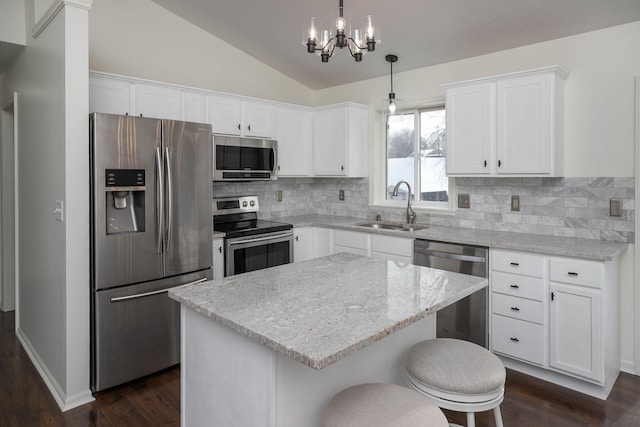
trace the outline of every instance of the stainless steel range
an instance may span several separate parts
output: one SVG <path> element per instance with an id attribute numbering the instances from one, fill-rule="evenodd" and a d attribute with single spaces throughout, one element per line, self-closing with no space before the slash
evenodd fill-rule
<path id="1" fill-rule="evenodd" d="M 229 276 L 293 262 L 293 233 L 291 224 L 261 220 L 257 218 L 259 205 L 257 196 L 235 196 L 237 197 L 214 198 L 213 203 L 214 220 L 213 225 L 215 231 L 224 233 L 225 276 Z"/>

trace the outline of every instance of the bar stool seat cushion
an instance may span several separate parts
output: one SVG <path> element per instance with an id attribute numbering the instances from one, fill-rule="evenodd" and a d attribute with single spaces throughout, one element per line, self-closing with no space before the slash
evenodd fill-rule
<path id="1" fill-rule="evenodd" d="M 405 369 L 411 377 L 433 389 L 448 393 L 463 395 L 481 395 L 494 392 L 499 392 L 504 386 L 506 378 L 506 372 L 504 366 L 498 357 L 486 349 L 476 344 L 461 340 L 444 338 L 439 338 L 420 342 L 413 346 L 407 354 L 405 362 Z"/>
<path id="2" fill-rule="evenodd" d="M 413 426 L 448 427 L 448 422 L 442 411 L 426 397 L 410 389 L 394 384 L 376 383 L 362 384 L 347 388 L 334 395 L 324 413 L 324 427 L 359 427 L 408 427 Z"/>

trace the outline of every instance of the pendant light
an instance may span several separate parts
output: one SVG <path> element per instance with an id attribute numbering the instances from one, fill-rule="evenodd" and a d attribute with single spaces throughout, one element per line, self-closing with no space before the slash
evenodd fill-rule
<path id="1" fill-rule="evenodd" d="M 393 91 L 393 63 L 398 62 L 398 56 L 391 54 L 385 56 L 386 61 L 390 63 L 390 67 L 391 71 L 390 76 L 390 81 L 391 83 L 389 96 L 388 101 L 388 109 L 390 114 L 394 114 L 396 110 L 396 101 L 395 94 Z"/>

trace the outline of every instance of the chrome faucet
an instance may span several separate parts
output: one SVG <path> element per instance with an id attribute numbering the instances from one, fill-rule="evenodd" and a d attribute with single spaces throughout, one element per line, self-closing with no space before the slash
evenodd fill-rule
<path id="1" fill-rule="evenodd" d="M 413 224 L 417 215 L 412 207 L 411 197 L 412 193 L 411 192 L 411 188 L 410 184 L 406 181 L 403 180 L 398 182 L 394 188 L 393 193 L 392 193 L 394 197 L 398 196 L 398 192 L 400 185 L 404 183 L 408 189 L 408 195 L 407 200 L 408 200 L 406 212 L 407 224 Z"/>

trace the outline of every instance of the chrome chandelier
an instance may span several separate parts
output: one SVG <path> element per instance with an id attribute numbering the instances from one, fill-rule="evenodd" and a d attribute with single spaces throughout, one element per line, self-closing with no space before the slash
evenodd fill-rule
<path id="1" fill-rule="evenodd" d="M 311 23 L 307 35 L 307 53 L 316 53 L 321 56 L 322 62 L 328 62 L 336 47 L 341 48 L 348 47 L 350 53 L 356 62 L 361 62 L 363 54 L 374 51 L 376 43 L 380 43 L 380 39 L 376 39 L 372 16 L 368 15 L 364 30 L 359 28 L 355 29 L 349 31 L 349 36 L 345 35 L 346 23 L 343 14 L 343 0 L 339 0 L 339 16 L 336 20 L 335 37 L 329 29 L 322 29 L 319 34 L 314 17 L 311 18 Z M 320 33 L 320 40 L 317 39 Z"/>

